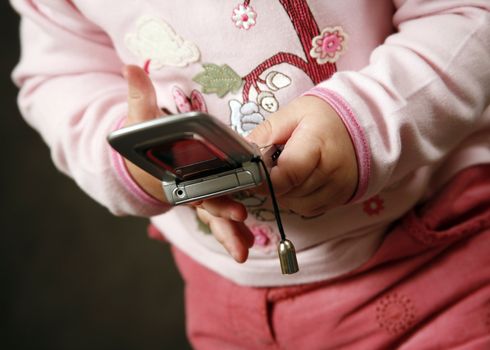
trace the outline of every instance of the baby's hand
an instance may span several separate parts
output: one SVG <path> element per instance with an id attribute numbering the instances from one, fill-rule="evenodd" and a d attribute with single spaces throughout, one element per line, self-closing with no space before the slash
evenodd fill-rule
<path id="1" fill-rule="evenodd" d="M 193 203 L 199 217 L 203 222 L 210 226 L 211 231 L 216 238 L 238 262 L 244 262 L 247 258 L 249 249 L 253 244 L 253 235 L 243 223 L 247 215 L 245 206 L 226 197 L 219 197 Z M 155 91 L 151 81 L 144 71 L 136 66 L 126 66 L 122 72 L 128 83 L 128 117 L 123 125 L 129 125 L 160 117 L 163 113 L 158 106 Z M 166 202 L 160 181 L 147 173 L 129 161 L 125 159 L 127 168 L 134 181 L 149 194 L 163 202 Z"/>
<path id="2" fill-rule="evenodd" d="M 304 96 L 296 99 L 288 105 L 272 115 L 265 121 L 254 129 L 249 136 L 249 140 L 260 146 L 275 144 L 284 144 L 284 149 L 278 159 L 277 164 L 271 171 L 271 177 L 277 197 L 281 207 L 289 209 L 301 215 L 309 217 L 320 215 L 330 208 L 344 204 L 353 196 L 358 180 L 358 172 L 355 151 L 348 132 L 337 113 L 325 102 L 319 98 L 311 96 Z"/>

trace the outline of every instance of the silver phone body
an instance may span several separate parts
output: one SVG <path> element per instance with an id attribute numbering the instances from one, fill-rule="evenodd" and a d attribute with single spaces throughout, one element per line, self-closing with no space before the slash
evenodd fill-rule
<path id="1" fill-rule="evenodd" d="M 162 181 L 163 191 L 169 203 L 176 205 L 196 201 L 258 186 L 262 181 L 262 174 L 258 162 L 253 160 L 260 156 L 259 149 L 246 141 L 227 126 L 208 114 L 197 112 L 192 112 L 184 114 L 165 116 L 152 120 L 128 126 L 113 132 L 107 137 L 111 146 L 124 157 L 153 176 Z"/>

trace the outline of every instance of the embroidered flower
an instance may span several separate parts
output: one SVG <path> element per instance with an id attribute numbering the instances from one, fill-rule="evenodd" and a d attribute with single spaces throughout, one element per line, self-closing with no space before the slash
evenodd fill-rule
<path id="1" fill-rule="evenodd" d="M 363 209 L 366 214 L 370 216 L 380 214 L 381 211 L 384 210 L 384 202 L 382 198 L 378 195 L 377 195 L 370 198 L 363 203 Z"/>
<path id="2" fill-rule="evenodd" d="M 255 225 L 250 227 L 251 232 L 254 236 L 254 245 L 261 248 L 266 251 L 269 251 L 277 245 L 278 241 L 278 237 L 272 230 L 269 226 L 265 225 Z"/>
<path id="3" fill-rule="evenodd" d="M 252 6 L 247 5 L 239 4 L 233 11 L 232 19 L 235 24 L 236 28 L 247 30 L 254 26 L 256 22 L 257 13 L 255 11 Z"/>
<path id="4" fill-rule="evenodd" d="M 385 296 L 377 303 L 376 312 L 376 318 L 379 326 L 391 334 L 399 334 L 410 328 L 414 323 L 416 316 L 415 308 L 413 302 L 406 296 L 401 294 L 393 293 Z"/>
<path id="5" fill-rule="evenodd" d="M 311 57 L 316 58 L 318 64 L 335 63 L 346 48 L 346 44 L 348 36 L 341 27 L 338 26 L 334 27 L 328 27 L 323 30 L 320 35 L 313 38 L 312 41 L 312 48 L 310 52 Z"/>
<path id="6" fill-rule="evenodd" d="M 252 102 L 248 102 L 243 104 L 237 100 L 230 100 L 229 104 L 231 112 L 231 116 L 230 118 L 232 127 L 235 131 L 244 136 L 248 135 L 251 131 L 265 119 L 259 111 L 259 107 L 256 103 Z"/>

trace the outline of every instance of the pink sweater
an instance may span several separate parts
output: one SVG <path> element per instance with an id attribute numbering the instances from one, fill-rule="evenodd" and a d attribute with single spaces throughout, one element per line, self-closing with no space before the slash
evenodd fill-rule
<path id="1" fill-rule="evenodd" d="M 148 1 L 10 0 L 22 17 L 22 58 L 12 76 L 20 87 L 19 104 L 25 118 L 49 144 L 55 165 L 75 180 L 82 189 L 116 215 L 148 216 L 170 241 L 203 265 L 240 284 L 262 286 L 286 285 L 318 281 L 337 276 L 359 266 L 373 255 L 390 224 L 435 191 L 458 171 L 470 165 L 490 162 L 490 0 L 390 0 L 323 1 L 317 0 L 187 1 Z M 248 262 L 238 265 L 198 222 L 193 209 L 184 206 L 169 208 L 146 194 L 131 180 L 121 159 L 106 144 L 106 135 L 125 119 L 127 85 L 120 72 L 124 64 L 136 64 L 146 68 L 156 88 L 159 105 L 176 113 L 191 110 L 209 111 L 243 135 L 293 98 L 306 92 L 325 99 L 337 110 L 349 130 L 357 155 L 360 178 L 354 201 L 316 218 L 308 219 L 284 211 L 283 218 L 288 237 L 296 244 L 301 272 L 290 276 L 281 275 L 275 248 L 278 239 L 269 199 L 258 195 L 238 198 L 249 208 L 248 225 L 257 237 Z"/>

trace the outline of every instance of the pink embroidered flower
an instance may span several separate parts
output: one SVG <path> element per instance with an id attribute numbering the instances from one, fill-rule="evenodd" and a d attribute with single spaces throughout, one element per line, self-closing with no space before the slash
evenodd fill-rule
<path id="1" fill-rule="evenodd" d="M 316 58 L 318 64 L 335 63 L 346 48 L 346 42 L 348 37 L 341 27 L 338 26 L 334 27 L 328 27 L 324 29 L 319 36 L 317 36 L 312 39 L 312 48 L 310 52 L 311 57 Z"/>
<path id="2" fill-rule="evenodd" d="M 255 238 L 254 245 L 263 248 L 267 251 L 274 247 L 278 243 L 278 239 L 277 235 L 273 232 L 269 226 L 263 225 L 253 225 L 250 229 Z"/>
<path id="3" fill-rule="evenodd" d="M 378 301 L 376 309 L 376 318 L 380 327 L 384 329 L 391 334 L 399 334 L 410 328 L 415 322 L 416 316 L 416 312 L 414 304 L 407 296 L 397 293 L 394 293 L 383 296 L 381 300 Z"/>
<path id="4" fill-rule="evenodd" d="M 255 25 L 256 21 L 257 14 L 252 6 L 241 4 L 239 4 L 233 11 L 232 19 L 235 24 L 236 28 L 247 30 Z"/>
<path id="5" fill-rule="evenodd" d="M 364 212 L 370 216 L 374 215 L 378 215 L 383 209 L 384 211 L 384 202 L 382 198 L 378 195 L 377 195 L 370 198 L 363 203 L 363 208 Z"/>

